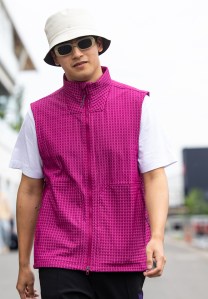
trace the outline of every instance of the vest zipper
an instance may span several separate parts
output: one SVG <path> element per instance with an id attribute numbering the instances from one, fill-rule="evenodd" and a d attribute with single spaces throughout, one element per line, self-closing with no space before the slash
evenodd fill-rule
<path id="1" fill-rule="evenodd" d="M 90 273 L 90 267 L 88 265 L 86 268 L 86 275 L 89 275 Z"/>
<path id="2" fill-rule="evenodd" d="M 84 94 L 82 98 L 81 105 L 79 106 L 84 107 L 85 105 L 85 101 L 86 95 Z"/>
<path id="3" fill-rule="evenodd" d="M 90 271 L 91 257 L 92 237 L 92 179 L 91 166 L 92 168 L 91 161 L 91 151 L 90 144 L 91 140 L 90 135 L 89 113 L 89 105 L 88 100 L 85 101 L 86 96 L 84 96 L 85 106 L 85 110 L 86 130 L 86 134 L 87 154 L 87 159 L 88 179 L 88 194 L 89 214 L 89 230 L 88 249 L 88 255 L 86 271 L 86 275 L 89 275 Z"/>

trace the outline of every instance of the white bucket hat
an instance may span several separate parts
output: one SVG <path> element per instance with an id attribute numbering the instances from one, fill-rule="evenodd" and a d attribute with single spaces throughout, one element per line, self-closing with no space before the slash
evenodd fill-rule
<path id="1" fill-rule="evenodd" d="M 111 42 L 111 41 L 104 36 L 98 29 L 92 16 L 89 12 L 84 9 L 76 8 L 66 9 L 56 13 L 49 17 L 46 22 L 45 27 L 45 32 L 48 40 L 49 46 L 49 50 L 44 59 L 45 62 L 51 65 L 56 66 L 51 53 L 51 49 L 56 45 L 60 43 L 74 39 L 79 37 L 91 35 L 92 36 L 100 36 L 103 40 L 103 50 L 99 54 L 104 53 L 108 48 Z"/>

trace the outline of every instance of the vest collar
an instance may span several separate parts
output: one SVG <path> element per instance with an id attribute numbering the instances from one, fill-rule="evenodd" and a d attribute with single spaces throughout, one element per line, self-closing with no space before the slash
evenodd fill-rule
<path id="1" fill-rule="evenodd" d="M 103 75 L 95 82 L 90 82 L 72 81 L 68 81 L 64 74 L 64 84 L 62 90 L 64 94 L 64 98 L 65 98 L 70 109 L 72 113 L 81 113 L 87 103 L 88 108 L 90 112 L 95 111 L 101 111 L 104 109 L 107 98 L 110 90 L 111 82 L 111 78 L 107 67 L 102 67 Z"/>

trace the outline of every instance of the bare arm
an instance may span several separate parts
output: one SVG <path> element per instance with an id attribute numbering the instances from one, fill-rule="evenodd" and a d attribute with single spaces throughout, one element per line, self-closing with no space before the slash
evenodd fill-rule
<path id="1" fill-rule="evenodd" d="M 17 204 L 16 208 L 17 224 L 18 242 L 19 252 L 19 274 L 17 284 L 17 289 L 20 295 L 21 299 L 28 297 L 34 298 L 38 296 L 34 290 L 34 275 L 30 267 L 30 259 L 34 236 L 35 227 L 42 194 L 43 186 L 43 179 L 35 179 L 27 177 L 23 173 L 17 195 Z"/>
<path id="2" fill-rule="evenodd" d="M 165 263 L 164 248 L 164 234 L 168 211 L 168 185 L 166 176 L 164 168 L 159 168 L 143 174 L 145 190 L 145 200 L 149 216 L 150 221 L 151 233 L 151 238 L 148 244 L 146 249 L 147 257 L 147 270 L 143 275 L 150 277 L 159 276 L 162 274 Z M 152 269 L 154 260 L 156 261 L 157 265 L 156 269 Z"/>

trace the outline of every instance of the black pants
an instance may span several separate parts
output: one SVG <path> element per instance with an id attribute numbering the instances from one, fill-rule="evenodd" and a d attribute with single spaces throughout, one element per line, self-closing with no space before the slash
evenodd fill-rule
<path id="1" fill-rule="evenodd" d="M 142 272 L 92 272 L 88 275 L 83 271 L 71 270 L 56 268 L 40 268 L 39 273 L 42 299 L 142 299 L 143 297 L 142 289 L 144 281 L 144 277 Z"/>

